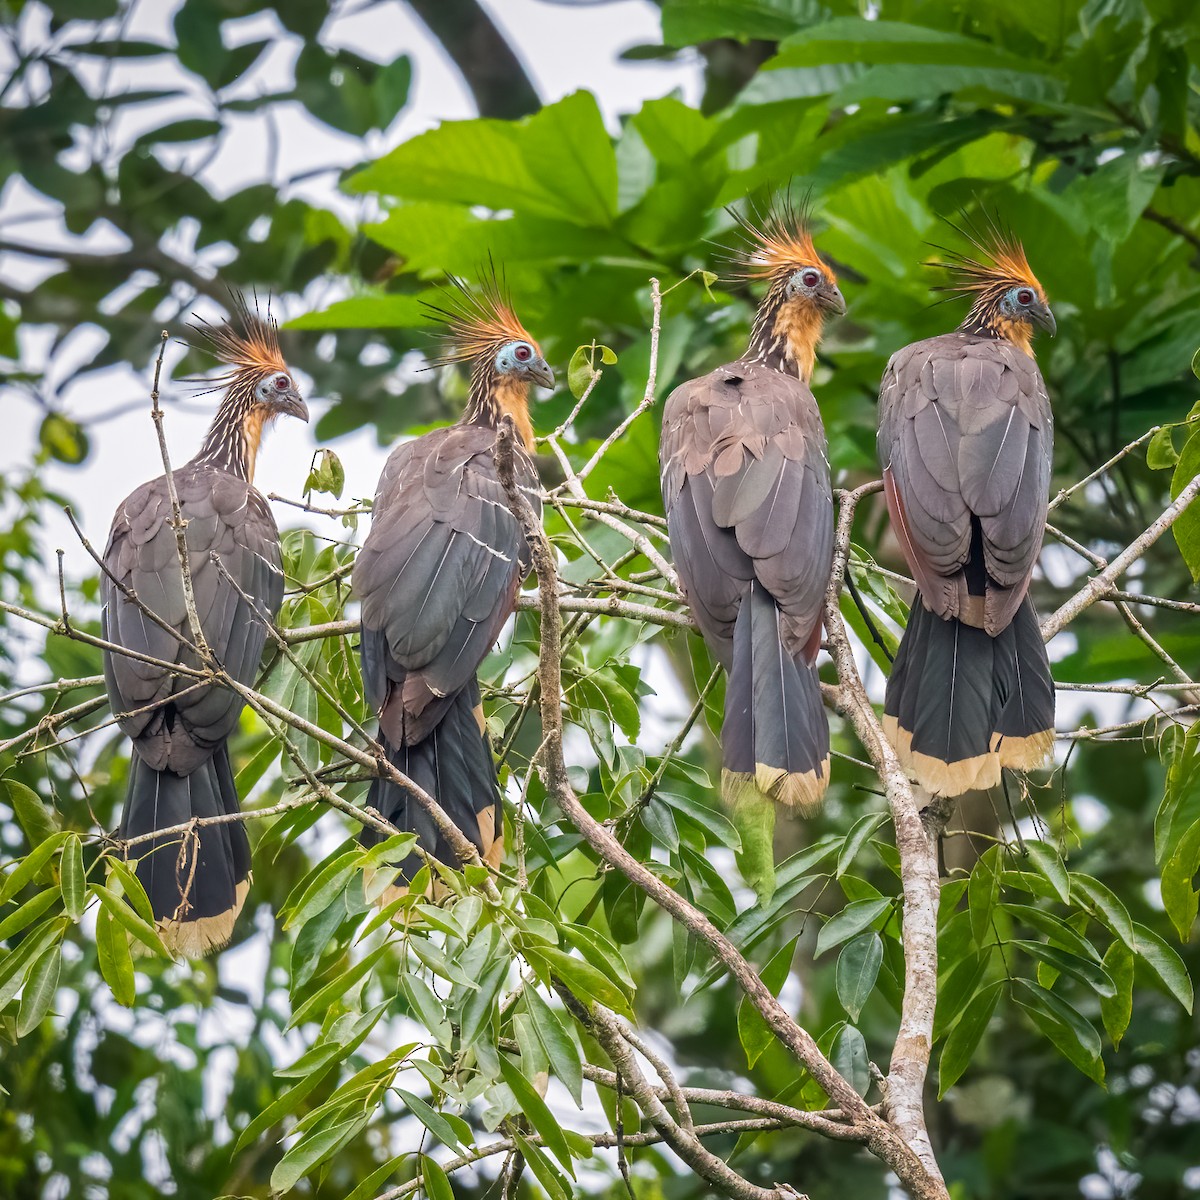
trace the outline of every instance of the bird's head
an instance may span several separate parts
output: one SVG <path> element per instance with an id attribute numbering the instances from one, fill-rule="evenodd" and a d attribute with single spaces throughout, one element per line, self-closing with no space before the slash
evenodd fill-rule
<path id="1" fill-rule="evenodd" d="M 231 292 L 231 317 L 215 325 L 199 318 L 194 326 L 216 358 L 226 365 L 226 370 L 207 381 L 226 392 L 209 438 L 228 439 L 231 460 L 244 463 L 247 479 L 253 479 L 255 461 L 265 428 L 280 416 L 291 416 L 307 422 L 310 413 L 281 351 L 277 324 L 268 307 L 264 315 L 255 300 L 253 309 L 241 293 Z"/>
<path id="2" fill-rule="evenodd" d="M 939 290 L 972 296 L 971 308 L 961 326 L 964 330 L 1005 338 L 1031 355 L 1034 328 L 1038 326 L 1054 336 L 1056 323 L 1043 288 L 1031 270 L 1023 247 L 1011 232 L 1001 227 L 993 217 L 985 212 L 983 225 L 976 224 L 964 217 L 961 225 L 955 226 L 973 246 L 977 254 L 966 254 L 940 247 L 947 261 L 929 264 L 951 270 L 954 279 Z"/>
<path id="3" fill-rule="evenodd" d="M 832 267 L 819 256 L 813 243 L 807 210 L 794 208 L 788 200 L 778 201 L 764 214 L 755 214 L 754 219 L 729 210 L 740 228 L 746 242 L 735 258 L 743 277 L 768 281 L 768 291 L 759 307 L 752 335 L 752 352 L 764 353 L 769 361 L 779 355 L 785 368 L 790 363 L 804 381 L 810 378 L 826 316 L 844 314 L 847 308 Z"/>
<path id="4" fill-rule="evenodd" d="M 450 341 L 441 354 L 431 360 L 432 366 L 463 362 L 471 364 L 471 386 L 464 422 L 496 425 L 505 414 L 511 417 L 527 448 L 533 449 L 534 436 L 528 403 L 530 384 L 553 390 L 556 380 L 538 345 L 517 318 L 500 277 L 491 263 L 483 272 L 483 287 L 476 293 L 460 279 L 449 277 L 453 290 L 447 292 L 444 306 L 425 305 L 429 314 L 447 323 Z"/>

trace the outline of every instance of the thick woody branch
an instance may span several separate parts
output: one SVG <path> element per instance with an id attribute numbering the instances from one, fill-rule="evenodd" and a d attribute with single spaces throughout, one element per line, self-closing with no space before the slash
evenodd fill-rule
<path id="1" fill-rule="evenodd" d="M 924 1087 L 932 1050 L 934 1016 L 937 998 L 937 915 L 940 896 L 936 838 L 947 815 L 936 809 L 923 818 L 918 797 L 887 740 L 861 680 L 839 606 L 840 590 L 845 575 L 855 512 L 861 498 L 880 489 L 881 484 L 873 482 L 841 495 L 833 568 L 826 598 L 826 629 L 838 676 L 842 714 L 849 719 L 883 782 L 896 833 L 904 899 L 903 944 L 905 963 L 905 981 L 900 1023 L 886 1082 L 886 1105 L 893 1124 L 928 1172 L 922 1196 L 947 1197 L 928 1133 L 924 1113 Z"/>
<path id="2" fill-rule="evenodd" d="M 1105 598 L 1117 580 L 1157 542 L 1200 494 L 1200 475 L 1196 475 L 1182 490 L 1172 503 L 1146 530 L 1052 615 L 1042 622 L 1041 628 L 1044 639 L 1048 640 L 1094 603 Z"/>
<path id="3" fill-rule="evenodd" d="M 919 1200 L 945 1200 L 945 1189 L 902 1138 L 867 1105 L 850 1084 L 822 1054 L 811 1035 L 788 1014 L 734 944 L 704 915 L 629 853 L 622 844 L 588 814 L 569 783 L 562 751 L 561 676 L 561 617 L 556 601 L 557 569 L 552 550 L 528 502 L 516 484 L 512 463 L 513 429 L 507 422 L 500 432 L 497 460 L 510 505 L 521 523 L 531 547 L 534 568 L 538 576 L 542 623 L 539 671 L 543 731 L 550 737 L 543 758 L 542 774 L 547 790 L 591 847 L 606 862 L 617 869 L 704 944 L 728 970 L 783 1046 L 802 1064 L 858 1131 L 870 1149 L 890 1167 Z"/>

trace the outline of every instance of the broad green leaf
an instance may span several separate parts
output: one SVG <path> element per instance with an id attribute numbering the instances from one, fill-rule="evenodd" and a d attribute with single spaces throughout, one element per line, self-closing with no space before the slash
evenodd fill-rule
<path id="1" fill-rule="evenodd" d="M 50 835 L 36 845 L 3 879 L 3 884 L 0 888 L 0 905 L 11 900 L 23 887 L 32 882 L 39 876 L 50 860 L 69 835 L 65 832 L 58 832 Z"/>
<path id="2" fill-rule="evenodd" d="M 31 968 L 25 982 L 17 1019 L 17 1036 L 24 1037 L 40 1024 L 54 999 L 59 979 L 61 964 L 61 943 L 55 942 L 44 951 Z"/>
<path id="3" fill-rule="evenodd" d="M 746 1055 L 748 1068 L 753 1068 L 762 1053 L 772 1044 L 775 1036 L 761 1015 L 744 995 L 738 1004 L 737 1023 L 739 1038 Z M 777 997 L 789 974 L 798 938 L 794 938 L 775 953 L 760 973 L 760 978 L 773 996 Z"/>
<path id="4" fill-rule="evenodd" d="M 1065 905 L 1070 903 L 1070 890 L 1069 877 L 1065 866 L 1058 852 L 1052 847 L 1043 842 L 1030 840 L 1025 842 L 1025 848 L 1028 859 L 1042 876 L 1050 883 L 1055 892 Z"/>
<path id="5" fill-rule="evenodd" d="M 1102 967 L 1089 958 L 1078 955 L 1049 944 L 1025 939 L 1014 939 L 1008 944 L 1018 947 L 1037 959 L 1047 964 L 1057 972 L 1069 974 L 1087 985 L 1101 998 L 1110 998 L 1116 994 L 1116 987 Z"/>
<path id="6" fill-rule="evenodd" d="M 853 1021 L 857 1022 L 863 1006 L 873 991 L 883 958 L 883 939 L 876 933 L 870 932 L 859 935 L 844 946 L 838 958 L 835 979 L 839 1000 Z"/>
<path id="7" fill-rule="evenodd" d="M 1013 998 L 1026 1009 L 1037 1026 L 1072 1064 L 1098 1084 L 1104 1081 L 1104 1066 L 1101 1056 L 1101 1041 L 1094 1028 L 1077 1010 L 1052 992 L 1031 981 L 1018 978 L 1013 981 Z"/>
<path id="8" fill-rule="evenodd" d="M 436 1137 L 445 1145 L 459 1152 L 463 1148 L 460 1140 L 453 1127 L 444 1115 L 433 1109 L 426 1101 L 399 1087 L 393 1089 L 412 1114 Z"/>
<path id="9" fill-rule="evenodd" d="M 861 1032 L 854 1025 L 846 1024 L 839 1031 L 835 1039 L 829 1056 L 832 1064 L 851 1084 L 860 1096 L 865 1096 L 870 1086 L 869 1062 L 865 1041 Z"/>
<path id="10" fill-rule="evenodd" d="M 36 894 L 0 921 L 0 942 L 13 934 L 21 931 L 36 920 L 59 899 L 60 894 L 56 889 L 48 888 Z"/>
<path id="11" fill-rule="evenodd" d="M 582 1067 L 579 1050 L 564 1025 L 531 983 L 527 983 L 523 995 L 525 1006 L 537 1038 L 555 1075 L 567 1088 L 578 1107 L 582 1108 Z"/>
<path id="12" fill-rule="evenodd" d="M 776 886 L 776 876 L 774 858 L 774 835 L 777 811 L 777 803 L 751 788 L 741 790 L 732 810 L 732 820 L 740 841 L 740 849 L 735 855 L 743 879 L 753 888 L 760 905 L 769 903 Z"/>
<path id="13" fill-rule="evenodd" d="M 422 1180 L 427 1200 L 454 1200 L 453 1190 L 445 1171 L 431 1158 L 423 1155 L 421 1163 Z"/>
<path id="14" fill-rule="evenodd" d="M 96 942 L 100 971 L 118 1003 L 126 1007 L 132 1007 L 136 998 L 136 985 L 133 964 L 127 934 L 108 907 L 102 906 L 97 913 Z"/>
<path id="15" fill-rule="evenodd" d="M 951 1030 L 943 1049 L 939 1063 L 938 1098 L 942 1098 L 948 1089 L 956 1083 L 970 1064 L 994 1012 L 1004 981 L 996 981 L 980 989 L 965 1007 L 960 1018 Z"/>
<path id="16" fill-rule="evenodd" d="M 8 800 L 32 850 L 58 831 L 59 825 L 57 814 L 47 807 L 33 790 L 15 779 L 0 780 L 0 786 L 6 791 Z"/>
<path id="17" fill-rule="evenodd" d="M 518 1104 L 534 1129 L 541 1136 L 546 1147 L 555 1157 L 567 1172 L 574 1178 L 573 1159 L 564 1134 L 545 1102 L 530 1083 L 504 1053 L 499 1056 L 500 1073 L 512 1092 Z"/>
<path id="18" fill-rule="evenodd" d="M 1107 929 L 1130 949 L 1135 949 L 1135 936 L 1132 921 L 1124 904 L 1106 885 L 1086 874 L 1072 872 L 1071 879 L 1072 889 L 1077 903 L 1083 903 Z"/>
<path id="19" fill-rule="evenodd" d="M 1136 943 L 1135 952 L 1150 968 L 1155 975 L 1188 1013 L 1192 1013 L 1193 999 L 1193 987 L 1185 965 L 1177 953 L 1159 936 L 1143 925 L 1135 923 L 1134 932 Z"/>
<path id="20" fill-rule="evenodd" d="M 855 900 L 826 922 L 818 934 L 815 957 L 819 957 L 826 951 L 853 937 L 871 925 L 892 906 L 892 901 L 886 897 Z"/>
<path id="21" fill-rule="evenodd" d="M 82 852 L 82 843 L 78 836 L 72 834 L 64 843 L 60 869 L 60 884 L 66 912 L 75 921 L 80 920 L 86 905 L 86 880 Z"/>
<path id="22" fill-rule="evenodd" d="M 68 922 L 66 917 L 49 918 L 26 936 L 15 949 L 0 957 L 0 1009 L 4 1008 L 22 986 L 32 965 L 52 943 L 57 942 Z"/>
<path id="23" fill-rule="evenodd" d="M 1173 438 L 1174 427 L 1170 426 L 1163 426 L 1157 430 L 1148 443 L 1146 455 L 1147 466 L 1154 470 L 1170 469 L 1174 467 L 1179 459 L 1179 454 L 1174 445 Z"/>
<path id="24" fill-rule="evenodd" d="M 633 1014 L 624 991 L 611 979 L 589 963 L 558 950 L 539 947 L 536 951 L 531 949 L 525 952 L 532 965 L 536 965 L 540 962 L 546 971 L 560 979 L 573 993 L 581 998 L 594 1000 L 632 1019 Z"/>
<path id="25" fill-rule="evenodd" d="M 972 871 L 968 887 L 968 901 L 971 929 L 976 944 L 981 946 L 990 940 L 992 915 L 1000 893 L 1002 870 L 999 856 L 1001 852 L 999 846 L 991 846 L 977 861 Z"/>
<path id="26" fill-rule="evenodd" d="M 1182 942 L 1188 941 L 1200 907 L 1200 893 L 1193 885 L 1200 868 L 1200 820 L 1184 834 L 1163 867 L 1161 878 L 1161 890 L 1164 906 Z"/>
<path id="27" fill-rule="evenodd" d="M 1103 959 L 1105 970 L 1116 986 L 1113 996 L 1101 999 L 1100 1009 L 1104 1027 L 1115 1048 L 1119 1045 L 1131 1019 L 1132 1011 L 1132 996 L 1134 977 L 1134 955 L 1125 944 L 1115 939 L 1110 945 Z"/>
<path id="28" fill-rule="evenodd" d="M 540 1148 L 519 1134 L 514 1134 L 514 1139 L 534 1176 L 552 1200 L 571 1200 L 571 1190 L 565 1179 L 563 1179 L 554 1164 Z"/>
<path id="29" fill-rule="evenodd" d="M 1019 922 L 1026 924 L 1046 935 L 1051 942 L 1065 950 L 1098 964 L 1101 957 L 1094 947 L 1064 920 L 1050 912 L 1027 905 L 1011 903 L 1001 903 L 1000 909 Z"/>
<path id="30" fill-rule="evenodd" d="M 868 813 L 858 819 L 850 829 L 838 857 L 836 876 L 840 878 L 847 871 L 862 847 L 887 819 L 887 813 Z"/>
<path id="31" fill-rule="evenodd" d="M 364 1114 L 308 1134 L 288 1150 L 276 1165 L 271 1174 L 271 1188 L 276 1192 L 287 1192 L 307 1173 L 330 1157 L 366 1123 L 368 1115 Z"/>
<path id="32" fill-rule="evenodd" d="M 99 900 L 103 908 L 126 930 L 151 952 L 163 958 L 170 957 L 157 928 L 145 921 L 126 903 L 124 898 L 116 894 L 110 889 L 98 884 L 90 884 L 89 888 Z"/>
<path id="33" fill-rule="evenodd" d="M 1200 498 L 1196 498 L 1172 524 L 1172 531 L 1183 558 L 1196 582 L 1200 582 Z M 1200 427 L 1190 436 L 1181 452 L 1172 477 L 1171 494 L 1174 500 L 1200 472 Z"/>
<path id="34" fill-rule="evenodd" d="M 345 852 L 322 865 L 302 880 L 289 896 L 285 906 L 284 929 L 291 929 L 300 926 L 327 907 L 339 896 L 358 867 L 362 854 L 357 848 Z"/>

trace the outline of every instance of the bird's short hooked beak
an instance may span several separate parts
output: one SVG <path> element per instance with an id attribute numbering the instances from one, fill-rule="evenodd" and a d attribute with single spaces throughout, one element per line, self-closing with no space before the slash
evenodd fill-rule
<path id="1" fill-rule="evenodd" d="M 836 285 L 823 289 L 820 294 L 822 304 L 831 312 L 838 315 L 844 315 L 846 311 L 846 303 L 840 289 Z"/>
<path id="2" fill-rule="evenodd" d="M 287 395 L 279 406 L 279 411 L 284 415 L 294 416 L 306 423 L 310 420 L 309 410 L 304 400 L 298 394 L 292 393 Z"/>
<path id="3" fill-rule="evenodd" d="M 1046 331 L 1053 337 L 1056 333 L 1056 322 L 1053 314 L 1049 307 L 1039 304 L 1029 310 L 1031 319 L 1039 326 Z"/>
<path id="4" fill-rule="evenodd" d="M 555 379 L 552 369 L 543 361 L 539 359 L 530 363 L 527 368 L 530 376 L 536 384 L 547 389 L 553 390 L 555 386 Z"/>

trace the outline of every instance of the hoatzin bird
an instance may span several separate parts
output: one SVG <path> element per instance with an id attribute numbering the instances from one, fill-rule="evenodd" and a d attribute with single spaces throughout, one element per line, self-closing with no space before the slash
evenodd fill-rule
<path id="1" fill-rule="evenodd" d="M 1029 769 L 1040 766 L 1054 743 L 1054 694 L 1049 665 L 1028 589 L 1043 537 L 1052 461 L 1053 416 L 1043 380 L 1031 352 L 1034 326 L 1055 333 L 1055 320 L 1019 242 L 990 222 L 986 229 L 965 229 L 979 256 L 950 255 L 957 278 L 951 289 L 974 297 L 970 310 L 958 330 L 907 346 L 892 356 L 881 382 L 878 439 L 888 514 L 919 588 L 886 690 L 884 726 L 905 769 L 929 792 L 949 797 L 998 784 L 1002 767 Z"/>
<path id="2" fill-rule="evenodd" d="M 517 590 L 530 562 L 521 526 L 510 510 L 495 459 L 498 424 L 505 415 L 512 417 L 521 445 L 514 448 L 515 478 L 537 508 L 538 475 L 528 454 L 534 443 L 527 398 L 531 384 L 553 389 L 555 379 L 536 342 L 521 325 L 493 272 L 478 296 L 457 280 L 447 309 L 431 308 L 432 314 L 448 322 L 453 344 L 434 364 L 471 363 L 468 405 L 458 422 L 398 445 L 387 460 L 376 491 L 371 528 L 354 565 L 353 590 L 361 602 L 363 690 L 380 723 L 379 736 L 391 763 L 436 800 L 491 866 L 503 858 L 502 807 L 495 764 L 485 729 L 476 672 L 514 609 Z M 371 785 L 367 803 L 400 830 L 417 832 L 422 849 L 451 866 L 459 862 L 429 815 L 405 787 L 380 776 Z M 399 868 L 398 879 L 407 884 L 424 861 L 414 853 Z M 368 845 L 379 842 L 379 833 L 368 829 L 361 840 Z"/>
<path id="3" fill-rule="evenodd" d="M 215 380 L 225 393 L 198 454 L 172 473 L 183 521 L 196 611 L 206 644 L 231 678 L 252 685 L 260 663 L 267 627 L 280 609 L 284 587 L 278 529 L 266 500 L 251 484 L 264 429 L 282 414 L 308 421 L 308 411 L 281 354 L 276 323 L 235 298 L 233 319 L 220 325 L 196 327 L 228 370 Z M 136 658 L 106 651 L 104 661 L 107 690 L 121 727 L 133 742 L 129 784 L 119 836 L 131 838 L 206 817 L 235 813 L 240 809 L 227 746 L 244 704 L 238 693 Z M 151 659 L 197 667 L 166 477 L 161 476 L 139 487 L 117 508 L 104 557 L 102 625 L 106 640 Z M 166 946 L 175 953 L 199 956 L 226 943 L 248 891 L 251 865 L 248 838 L 241 822 L 227 822 L 140 843 L 131 850 Z"/>
<path id="4" fill-rule="evenodd" d="M 816 670 L 825 591 L 831 567 L 834 533 L 830 469 L 822 421 L 809 385 L 825 315 L 846 311 L 833 271 L 817 254 L 803 216 L 783 204 L 755 223 L 735 215 L 750 243 L 740 260 L 747 276 L 767 280 L 769 287 L 757 310 L 747 351 L 737 360 L 676 388 L 666 400 L 660 451 L 662 491 L 673 555 L 691 610 L 712 652 L 728 672 L 722 734 L 723 760 L 722 791 L 731 805 L 758 793 L 809 815 L 819 807 L 829 776 L 829 735 Z"/>

